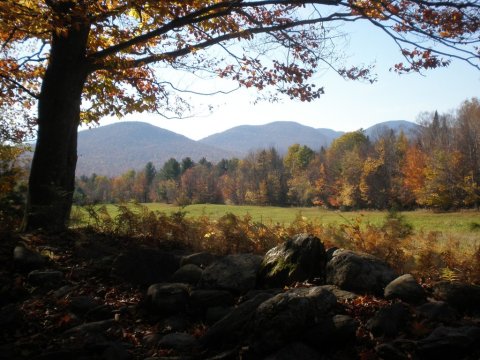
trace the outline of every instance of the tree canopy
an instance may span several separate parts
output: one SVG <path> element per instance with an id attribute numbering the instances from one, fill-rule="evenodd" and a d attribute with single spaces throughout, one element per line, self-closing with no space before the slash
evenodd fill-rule
<path id="1" fill-rule="evenodd" d="M 311 1 L 246 1 L 192 0 L 172 1 L 120 0 L 84 1 L 48 0 L 7 0 L 0 3 L 1 26 L 0 83 L 2 94 L 1 103 L 31 108 L 40 95 L 42 81 L 51 53 L 51 45 L 57 38 L 68 38 L 74 32 L 82 33 L 85 38 L 84 58 L 89 76 L 84 86 L 82 120 L 94 122 L 107 115 L 121 116 L 136 111 L 149 111 L 179 115 L 188 105 L 177 98 L 175 85 L 161 79 L 158 70 L 169 68 L 191 71 L 235 79 L 243 86 L 261 89 L 271 86 L 291 97 L 312 100 L 322 94 L 322 88 L 308 82 L 317 68 L 323 64 L 334 68 L 344 77 L 374 79 L 370 68 L 353 67 L 347 68 L 335 63 L 333 40 L 338 35 L 336 29 L 327 27 L 328 23 L 365 19 L 391 36 L 399 46 L 405 60 L 394 67 L 400 71 L 417 70 L 447 65 L 451 57 L 462 59 L 479 68 L 479 1 L 396 1 L 374 0 L 339 1 L 333 0 Z M 272 59 L 269 55 L 275 50 L 277 56 L 282 48 L 287 49 L 287 56 Z M 216 51 L 201 51 L 218 44 Z"/>

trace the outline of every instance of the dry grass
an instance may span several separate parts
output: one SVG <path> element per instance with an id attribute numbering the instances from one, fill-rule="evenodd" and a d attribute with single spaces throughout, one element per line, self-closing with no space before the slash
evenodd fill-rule
<path id="1" fill-rule="evenodd" d="M 240 215 L 230 212 L 225 212 L 221 215 L 214 215 L 205 209 L 197 216 L 193 216 L 188 208 L 167 213 L 152 209 L 152 207 L 138 204 L 127 205 L 91 206 L 77 211 L 78 220 L 98 231 L 114 235 L 135 237 L 142 241 L 158 243 L 177 243 L 195 250 L 205 250 L 221 254 L 244 252 L 264 253 L 270 248 L 299 233 L 308 233 L 318 236 L 328 247 L 336 246 L 369 253 L 379 257 L 391 264 L 400 273 L 414 273 L 425 281 L 436 280 L 441 278 L 480 283 L 480 245 L 479 234 L 476 230 L 450 231 L 446 231 L 418 229 L 411 223 L 409 214 L 404 214 L 375 212 L 376 219 L 363 213 L 335 214 L 341 221 L 329 223 L 317 217 L 309 217 L 302 211 L 295 210 L 295 217 L 283 222 L 261 218 L 252 206 L 246 214 Z M 424 216 L 423 222 L 441 219 L 446 222 L 445 214 L 429 214 Z M 463 222 L 473 221 L 469 215 L 464 217 Z M 436 229 L 442 228 L 437 224 Z"/>

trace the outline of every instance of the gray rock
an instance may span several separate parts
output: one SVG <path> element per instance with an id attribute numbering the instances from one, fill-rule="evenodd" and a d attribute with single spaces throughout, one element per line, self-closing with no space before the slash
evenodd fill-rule
<path id="1" fill-rule="evenodd" d="M 155 347 L 160 339 L 164 336 L 163 335 L 158 333 L 148 333 L 143 336 L 142 341 L 143 344 L 149 347 Z"/>
<path id="2" fill-rule="evenodd" d="M 207 358 L 206 360 L 238 360 L 240 355 L 238 349 L 230 349 L 225 351 L 224 351 Z"/>
<path id="3" fill-rule="evenodd" d="M 254 289 L 249 291 L 245 294 L 243 295 L 239 298 L 239 302 L 242 302 L 247 301 L 252 299 L 258 295 L 263 294 L 269 294 L 271 297 L 278 294 L 283 292 L 283 289 L 279 288 L 274 288 L 270 289 Z"/>
<path id="4" fill-rule="evenodd" d="M 267 300 L 260 305 L 255 312 L 254 319 L 252 323 L 251 346 L 254 353 L 258 355 L 270 353 L 287 343 L 293 341 L 300 340 L 301 336 L 318 323 L 323 318 L 327 317 L 329 313 L 337 303 L 336 297 L 329 291 L 321 287 L 313 287 L 309 288 L 297 288 L 277 295 Z"/>
<path id="5" fill-rule="evenodd" d="M 457 282 L 442 281 L 433 285 L 433 295 L 436 299 L 445 301 L 456 309 L 462 312 L 472 312 L 476 314 L 480 314 L 480 286 L 476 285 Z"/>
<path id="6" fill-rule="evenodd" d="M 233 295 L 229 292 L 225 290 L 211 290 L 200 289 L 196 290 L 193 290 L 190 295 L 190 307 L 195 310 L 204 311 L 208 308 L 212 307 L 221 306 L 232 306 L 234 303 L 234 299 Z"/>
<path id="7" fill-rule="evenodd" d="M 268 251 L 263 260 L 259 273 L 259 285 L 265 287 L 281 287 L 297 282 L 309 281 L 310 282 L 324 283 L 325 279 L 326 254 L 324 245 L 318 238 L 311 235 L 302 234 L 290 239 Z"/>
<path id="8" fill-rule="evenodd" d="M 110 319 L 114 317 L 114 309 L 109 305 L 105 304 L 101 304 L 87 311 L 84 315 L 85 319 L 92 321 L 97 321 Z M 127 312 L 117 312 L 117 314 L 122 315 L 120 314 L 124 314 Z"/>
<path id="9" fill-rule="evenodd" d="M 196 253 L 189 255 L 184 256 L 181 258 L 180 265 L 183 266 L 189 264 L 197 265 L 199 267 L 203 269 L 210 265 L 211 264 L 218 259 L 218 256 L 207 252 L 199 252 L 201 253 Z"/>
<path id="10" fill-rule="evenodd" d="M 244 293 L 255 287 L 256 283 L 257 273 L 262 260 L 261 256 L 250 254 L 237 254 L 226 256 L 214 262 L 203 271 L 199 286 L 200 288 L 211 289 L 221 289 L 231 291 L 238 294 Z"/>
<path id="11" fill-rule="evenodd" d="M 356 294 L 345 290 L 343 290 L 338 287 L 334 285 L 323 285 L 322 288 L 324 288 L 330 291 L 336 296 L 337 300 L 342 301 L 348 301 L 353 300 L 359 297 L 360 296 Z"/>
<path id="12" fill-rule="evenodd" d="M 459 316 L 456 310 L 449 306 L 447 302 L 441 301 L 433 301 L 424 304 L 416 308 L 416 312 L 418 317 L 425 319 L 431 322 L 440 322 L 449 323 L 455 321 Z"/>
<path id="13" fill-rule="evenodd" d="M 185 264 L 172 275 L 171 280 L 173 282 L 181 283 L 185 283 L 195 285 L 201 280 L 203 270 L 199 266 L 192 264 Z"/>
<path id="14" fill-rule="evenodd" d="M 38 269 L 42 267 L 47 263 L 48 259 L 37 252 L 29 249 L 22 245 L 19 245 L 14 248 L 13 260 L 14 259 L 15 266 L 23 270 L 29 270 Z"/>
<path id="15" fill-rule="evenodd" d="M 81 325 L 76 326 L 65 331 L 65 334 L 74 334 L 97 333 L 102 333 L 114 326 L 119 325 L 115 320 L 111 319 L 112 320 L 108 320 L 93 322 L 85 323 Z"/>
<path id="16" fill-rule="evenodd" d="M 314 326 L 303 336 L 306 343 L 322 351 L 328 350 L 345 348 L 346 346 L 350 346 L 354 344 L 356 339 L 356 332 L 358 324 L 354 319 L 346 315 L 336 315 L 332 317 L 325 317 Z"/>
<path id="17" fill-rule="evenodd" d="M 301 342 L 293 342 L 282 348 L 277 352 L 266 357 L 264 360 L 290 360 L 294 359 L 299 360 L 316 360 L 320 359 L 320 354 L 316 350 L 305 344 Z"/>
<path id="18" fill-rule="evenodd" d="M 468 359 L 480 358 L 480 326 L 465 326 L 457 328 L 441 326 L 437 328 L 427 337 L 418 342 L 418 352 L 421 356 L 422 359 L 443 359 L 448 360 L 461 359 L 465 356 L 469 355 Z"/>
<path id="19" fill-rule="evenodd" d="M 396 276 L 392 268 L 387 264 L 381 260 L 371 255 L 362 253 L 357 253 L 349 250 L 339 249 L 334 252 L 332 258 L 327 264 L 327 284 L 332 284 L 337 286 L 344 290 L 351 291 L 358 293 L 371 293 L 383 295 L 385 286 L 393 280 Z"/>
<path id="20" fill-rule="evenodd" d="M 206 312 L 205 315 L 205 322 L 210 325 L 211 325 L 219 321 L 224 317 L 228 315 L 233 309 L 233 307 L 215 306 L 213 307 L 209 307 Z"/>
<path id="21" fill-rule="evenodd" d="M 387 299 L 399 299 L 405 302 L 412 304 L 417 304 L 425 301 L 426 297 L 426 292 L 422 287 L 415 279 L 411 274 L 405 274 L 395 279 L 388 284 L 385 288 L 384 293 L 384 297 Z"/>
<path id="22" fill-rule="evenodd" d="M 62 298 L 67 295 L 74 290 L 77 286 L 65 285 L 58 289 L 53 292 L 53 295 L 58 299 Z"/>
<path id="23" fill-rule="evenodd" d="M 342 345 L 350 343 L 354 343 L 356 339 L 356 332 L 359 324 L 356 320 L 351 317 L 347 315 L 336 315 L 331 319 L 333 320 L 334 330 L 332 341 L 336 344 L 340 344 Z"/>
<path id="24" fill-rule="evenodd" d="M 158 283 L 150 286 L 147 291 L 147 302 L 150 304 L 157 314 L 162 315 L 169 315 L 185 311 L 188 304 L 190 287 L 188 285 L 180 283 Z"/>
<path id="25" fill-rule="evenodd" d="M 172 333 L 164 336 L 158 341 L 158 345 L 160 348 L 173 349 L 180 352 L 185 352 L 193 350 L 199 346 L 197 339 L 192 335 L 185 333 Z"/>
<path id="26" fill-rule="evenodd" d="M 367 322 L 366 327 L 375 337 L 382 337 L 380 336 L 392 337 L 396 336 L 400 330 L 404 328 L 410 316 L 408 309 L 403 303 L 396 303 L 389 306 L 382 308 L 376 312 L 374 316 Z"/>
<path id="27" fill-rule="evenodd" d="M 267 293 L 261 293 L 255 297 L 240 304 L 236 307 L 227 315 L 210 327 L 200 341 L 203 348 L 216 348 L 226 346 L 232 343 L 238 344 L 240 339 L 245 335 L 246 329 L 254 314 L 258 306 L 265 301 L 272 297 L 272 295 Z"/>
<path id="28" fill-rule="evenodd" d="M 98 301 L 94 298 L 90 296 L 75 296 L 77 297 L 72 297 L 70 300 L 70 305 L 69 303 L 68 309 L 74 313 L 79 315 L 84 314 L 93 309 L 99 306 L 99 301 Z"/>
<path id="29" fill-rule="evenodd" d="M 121 254 L 114 260 L 112 270 L 112 275 L 123 280 L 136 285 L 147 285 L 167 281 L 170 279 L 174 272 L 178 270 L 179 266 L 179 260 L 175 255 L 171 253 L 148 248 L 135 248 Z"/>
<path id="30" fill-rule="evenodd" d="M 28 281 L 33 285 L 49 289 L 57 287 L 63 282 L 64 276 L 61 271 L 51 270 L 43 270 L 45 271 L 37 270 L 32 270 L 28 275 Z"/>

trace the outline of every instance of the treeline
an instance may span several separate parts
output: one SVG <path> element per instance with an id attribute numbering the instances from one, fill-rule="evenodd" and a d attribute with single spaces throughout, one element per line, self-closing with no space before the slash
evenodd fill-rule
<path id="1" fill-rule="evenodd" d="M 403 209 L 426 207 L 444 210 L 465 207 L 480 207 L 480 101 L 475 98 L 461 104 L 456 111 L 449 114 L 425 113 L 420 116 L 418 133 L 413 135 L 387 131 L 370 140 L 362 130 L 347 133 L 337 139 L 328 147 L 317 151 L 298 144 L 292 145 L 283 157 L 273 148 L 254 151 L 243 159 L 225 159 L 215 164 L 203 159 L 197 163 L 188 158 L 178 161 L 172 158 L 158 170 L 149 162 L 143 170 L 136 172 L 132 170 L 114 178 L 97 175 L 83 176 L 78 179 L 75 200 L 79 204 L 119 202 L 134 200 L 141 202 L 164 202 L 182 205 L 197 203 L 314 206 L 345 209 L 360 208 L 384 209 L 393 207 Z"/>

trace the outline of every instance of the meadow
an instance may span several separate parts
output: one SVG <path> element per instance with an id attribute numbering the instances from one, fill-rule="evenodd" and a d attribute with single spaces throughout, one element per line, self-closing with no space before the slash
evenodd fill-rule
<path id="1" fill-rule="evenodd" d="M 266 225 L 278 224 L 283 225 L 289 225 L 299 216 L 303 216 L 306 220 L 322 226 L 348 224 L 359 220 L 363 225 L 370 224 L 378 226 L 383 223 L 388 213 L 387 211 L 372 211 L 366 210 L 345 212 L 314 207 L 286 207 L 235 205 L 199 204 L 180 207 L 175 205 L 160 203 L 146 203 L 145 205 L 149 210 L 162 212 L 169 214 L 179 211 L 185 211 L 188 218 L 197 218 L 205 215 L 212 220 L 216 220 L 228 213 L 241 217 L 247 215 L 251 216 L 253 221 L 262 223 Z M 465 235 L 469 234 L 480 239 L 480 211 L 466 210 L 462 211 L 437 213 L 430 210 L 416 210 L 401 212 L 407 223 L 412 225 L 414 232 L 441 232 L 445 234 L 460 234 Z M 106 206 L 109 213 L 114 217 L 117 213 L 117 207 L 110 204 Z"/>

